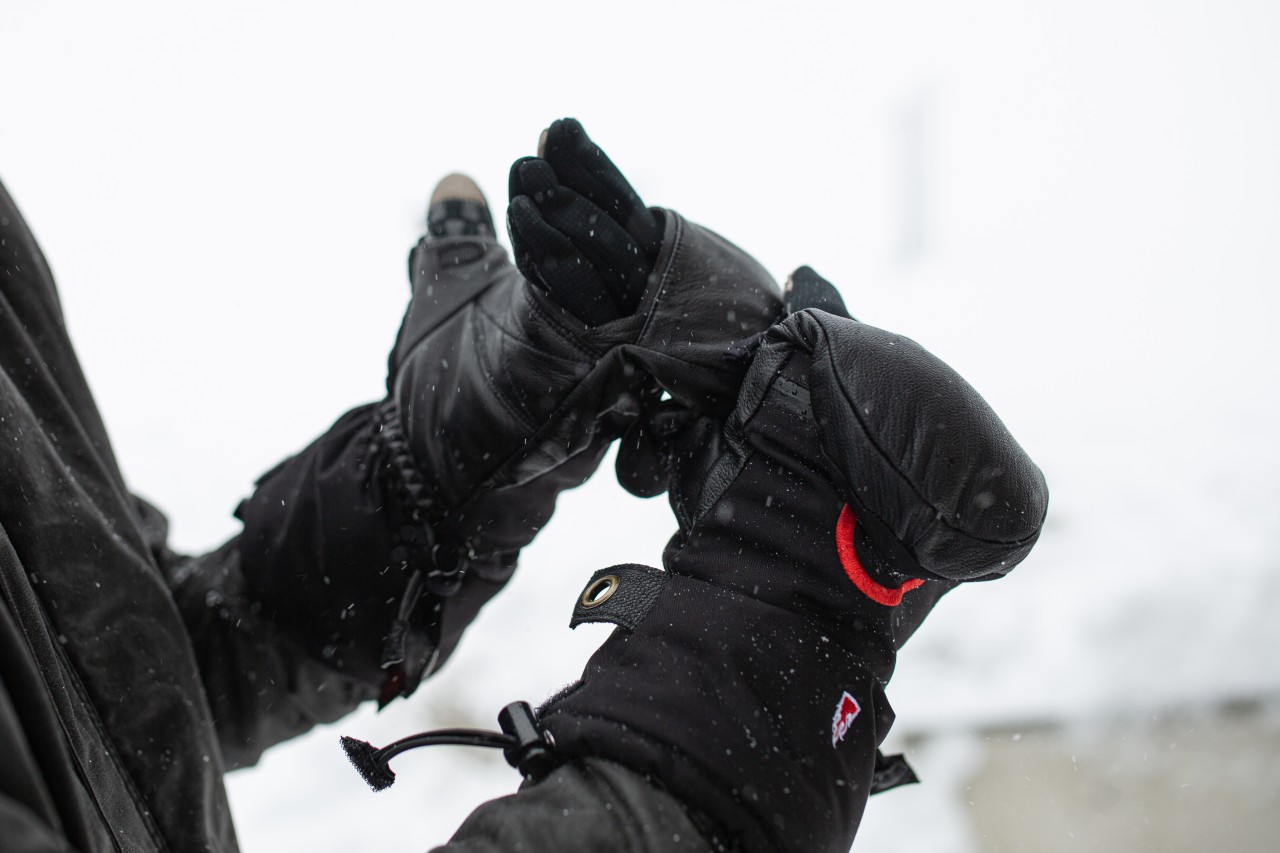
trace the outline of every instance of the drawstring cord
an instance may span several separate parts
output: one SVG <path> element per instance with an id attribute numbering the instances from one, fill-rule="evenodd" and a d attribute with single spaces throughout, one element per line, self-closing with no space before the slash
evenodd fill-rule
<path id="1" fill-rule="evenodd" d="M 508 764 L 516 768 L 527 778 L 541 778 L 555 765 L 554 739 L 540 724 L 534 711 L 526 702 L 518 701 L 508 705 L 499 713 L 498 720 L 501 732 L 461 728 L 436 730 L 409 736 L 378 749 L 367 742 L 345 736 L 339 740 L 353 766 L 374 791 L 384 790 L 394 783 L 396 776 L 389 766 L 389 760 L 406 751 L 420 747 L 438 745 L 462 745 L 503 749 Z"/>
<path id="2" fill-rule="evenodd" d="M 380 658 L 380 667 L 392 673 L 385 690 L 383 704 L 406 688 L 411 689 L 432 670 L 439 658 L 438 648 L 431 651 L 420 672 L 407 672 L 408 640 L 414 612 L 423 596 L 428 593 L 439 598 L 448 598 L 459 590 L 467 561 L 467 549 L 446 546 L 439 542 L 431 521 L 433 502 L 426 484 L 413 459 L 401 422 L 395 400 L 389 397 L 375 408 L 376 440 L 385 454 L 384 478 L 406 514 L 405 523 L 393 533 L 392 556 L 404 567 L 411 567 L 412 571 L 398 602 L 395 616 L 389 625 Z M 432 643 L 438 642 L 438 637 L 431 637 Z"/>

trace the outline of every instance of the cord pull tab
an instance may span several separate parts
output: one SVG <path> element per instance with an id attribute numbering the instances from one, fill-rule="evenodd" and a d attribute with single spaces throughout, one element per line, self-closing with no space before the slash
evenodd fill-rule
<path id="1" fill-rule="evenodd" d="M 517 769 L 528 779 L 535 779 L 546 775 L 555 765 L 554 740 L 550 733 L 542 727 L 530 705 L 522 701 L 516 701 L 504 707 L 497 717 L 502 731 L 513 739 L 512 745 L 504 749 L 504 755 L 509 765 Z"/>
<path id="2" fill-rule="evenodd" d="M 877 749 L 873 778 L 870 789 L 871 796 L 903 785 L 919 783 L 919 779 L 902 754 L 896 754 L 887 756 Z"/>

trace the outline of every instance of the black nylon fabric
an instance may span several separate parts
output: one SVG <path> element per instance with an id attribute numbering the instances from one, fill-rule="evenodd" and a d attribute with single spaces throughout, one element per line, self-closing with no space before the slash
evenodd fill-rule
<path id="1" fill-rule="evenodd" d="M 189 638 L 116 465 L 100 419 L 72 351 L 47 265 L 7 193 L 0 187 L 0 423 L 6 440 L 0 443 L 0 547 L 8 551 L 3 594 L 38 662 L 48 701 L 69 743 L 70 768 L 53 754 L 41 768 L 54 787 L 75 790 L 62 802 L 88 804 L 131 849 L 236 850 L 236 843 L 221 782 L 222 760 Z M 87 830 L 79 836 L 85 843 L 102 844 L 103 835 Z M 3 653 L 32 655 L 32 651 L 8 647 Z M 66 815 L 73 828 L 82 819 Z"/>
<path id="2" fill-rule="evenodd" d="M 336 669 L 377 688 L 386 677 L 377 664 L 382 644 L 395 613 L 395 602 L 408 581 L 407 566 L 390 560 L 393 507 L 379 478 L 374 475 L 373 423 L 370 406 L 349 411 L 307 449 L 273 469 L 258 482 L 254 494 L 236 511 L 247 524 L 241 538 L 241 550 L 252 597 L 262 602 L 265 617 L 299 640 L 311 655 L 328 660 Z M 360 540 L 341 533 L 356 529 L 363 531 Z M 380 563 L 369 564 L 370 554 L 384 555 Z M 286 565 L 293 571 L 278 571 Z"/>
<path id="3" fill-rule="evenodd" d="M 19 826 L 31 824 L 31 836 L 60 837 L 63 842 L 87 850 L 112 846 L 111 835 L 94 817 L 95 806 L 73 770 L 75 765 L 37 664 L 25 653 L 27 644 L 6 600 L 0 597 L 0 754 L 6 757 L 0 769 L 0 808 L 8 807 L 10 825 L 0 838 L 20 839 L 24 831 Z M 55 772 L 41 772 L 41 768 L 56 768 Z M 18 843 L 17 850 L 27 849 Z"/>
<path id="4" fill-rule="evenodd" d="M 481 805 L 465 821 L 448 844 L 433 849 L 431 853 L 596 853 L 615 850 L 633 853 L 723 853 L 734 848 L 708 841 L 702 828 L 675 797 L 636 772 L 610 762 L 588 759 L 563 765 L 536 783 L 526 782 L 518 793 Z"/>
<path id="5" fill-rule="evenodd" d="M 659 779 L 693 809 L 709 815 L 747 850 L 847 850 L 871 789 L 877 749 L 893 722 L 893 711 L 859 649 L 832 639 L 830 630 L 746 595 L 675 573 L 645 621 L 629 634 L 620 628 L 589 662 L 580 686 L 556 698 L 541 716 L 564 756 L 601 756 Z M 863 708 L 837 749 L 832 744 L 832 715 L 846 690 Z"/>

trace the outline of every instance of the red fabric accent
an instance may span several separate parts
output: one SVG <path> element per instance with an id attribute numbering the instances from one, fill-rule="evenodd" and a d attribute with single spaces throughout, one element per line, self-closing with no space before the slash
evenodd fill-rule
<path id="1" fill-rule="evenodd" d="M 877 603 L 891 607 L 899 605 L 905 593 L 920 586 L 925 582 L 921 579 L 909 579 L 896 588 L 889 588 L 878 583 L 867 573 L 857 556 L 854 543 L 854 534 L 856 519 L 847 503 L 842 510 L 836 526 L 836 546 L 839 558 L 846 575 L 858 590 Z"/>

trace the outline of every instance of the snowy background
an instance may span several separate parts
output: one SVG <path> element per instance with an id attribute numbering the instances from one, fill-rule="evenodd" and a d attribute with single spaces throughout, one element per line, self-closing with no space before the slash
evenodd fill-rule
<path id="1" fill-rule="evenodd" d="M 131 486 L 169 512 L 177 547 L 204 551 L 238 531 L 230 512 L 257 475 L 325 429 L 346 408 L 381 396 L 385 360 L 408 295 L 404 264 L 435 180 L 455 168 L 473 174 L 501 209 L 509 162 L 532 151 L 540 129 L 554 117 L 576 115 L 651 203 L 672 207 L 748 247 L 779 279 L 804 262 L 838 283 L 857 317 L 917 338 L 981 390 L 1047 475 L 1053 498 L 1043 540 L 1023 567 L 1004 582 L 957 591 L 903 652 L 890 694 L 900 718 L 894 739 L 921 738 L 914 759 L 930 783 L 874 800 L 855 850 L 977 851 L 961 788 L 983 749 L 975 730 L 1104 720 L 1280 696 L 1280 449 L 1280 296 L 1280 5 L 1267 2 L 841 2 L 786 9 L 775 3 L 364 3 L 89 4 L 0 2 L 0 176 L 26 215 L 57 275 L 70 328 Z M 513 790 L 518 780 L 495 753 L 460 749 L 419 752 L 398 760 L 399 784 L 375 798 L 343 760 L 336 731 L 382 742 L 436 724 L 488 725 L 511 698 L 539 700 L 576 676 L 606 628 L 566 629 L 573 598 L 593 569 L 618 561 L 655 562 L 673 525 L 664 503 L 626 497 L 606 472 L 572 494 L 441 675 L 381 716 L 368 711 L 281 748 L 228 781 L 245 851 L 419 851 L 445 839 L 475 803 Z"/>

